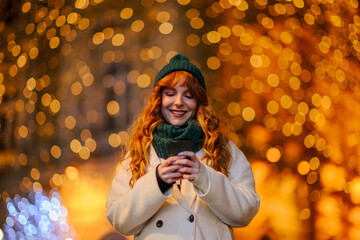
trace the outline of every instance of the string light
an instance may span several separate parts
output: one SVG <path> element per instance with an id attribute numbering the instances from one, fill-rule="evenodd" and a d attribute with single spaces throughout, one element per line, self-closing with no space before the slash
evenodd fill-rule
<path id="1" fill-rule="evenodd" d="M 65 239 L 70 240 L 74 239 L 71 235 L 74 235 L 67 221 L 67 217 L 68 213 L 66 207 L 61 205 L 62 200 L 59 192 L 55 189 L 51 190 L 49 198 L 43 190 L 37 188 L 33 185 L 35 187 L 30 189 L 26 196 L 15 195 L 13 199 L 7 197 L 7 211 L 9 213 L 3 226 L 4 233 L 3 233 L 6 239 Z"/>

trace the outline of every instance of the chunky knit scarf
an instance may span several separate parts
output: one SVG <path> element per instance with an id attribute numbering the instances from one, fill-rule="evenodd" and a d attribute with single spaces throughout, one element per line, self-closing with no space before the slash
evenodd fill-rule
<path id="1" fill-rule="evenodd" d="M 165 122 L 160 124 L 154 129 L 153 134 L 154 138 L 153 145 L 157 154 L 160 158 L 167 159 L 171 153 L 169 153 L 170 141 L 171 139 L 178 140 L 183 140 L 185 139 L 192 140 L 193 152 L 196 152 L 201 149 L 203 144 L 204 138 L 204 134 L 198 122 L 198 121 L 192 119 L 187 122 L 186 126 L 182 126 L 182 127 L 171 125 Z"/>

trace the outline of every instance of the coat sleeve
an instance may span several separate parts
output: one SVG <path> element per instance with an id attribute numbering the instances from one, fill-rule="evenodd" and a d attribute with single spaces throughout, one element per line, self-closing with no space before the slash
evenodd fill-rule
<path id="1" fill-rule="evenodd" d="M 194 186 L 194 189 L 197 195 L 206 202 L 215 215 L 226 224 L 233 227 L 243 227 L 249 224 L 258 211 L 260 202 L 260 200 L 255 190 L 255 184 L 252 170 L 250 165 L 244 154 L 242 152 L 234 143 L 230 141 L 230 150 L 232 158 L 229 169 L 229 175 L 228 177 L 221 173 L 206 165 L 204 165 L 205 174 L 208 181 L 207 188 L 204 192 Z"/>
<path id="2" fill-rule="evenodd" d="M 165 196 L 159 189 L 156 178 L 156 168 L 151 169 L 149 172 L 136 181 L 132 190 L 129 186 L 129 182 L 131 174 L 127 171 L 125 166 L 122 164 L 112 182 L 106 205 L 106 211 L 107 217 L 116 230 L 125 235 L 130 235 L 139 234 L 149 219 L 154 215 L 169 196 Z"/>

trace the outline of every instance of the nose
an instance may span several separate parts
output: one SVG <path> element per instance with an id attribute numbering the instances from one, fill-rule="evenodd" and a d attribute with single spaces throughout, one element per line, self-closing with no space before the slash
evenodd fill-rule
<path id="1" fill-rule="evenodd" d="M 177 106 L 182 106 L 183 104 L 182 96 L 179 94 L 178 94 L 175 99 L 174 105 Z"/>

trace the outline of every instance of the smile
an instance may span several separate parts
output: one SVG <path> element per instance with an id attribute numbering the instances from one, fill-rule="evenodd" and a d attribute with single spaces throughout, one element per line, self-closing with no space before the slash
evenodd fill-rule
<path id="1" fill-rule="evenodd" d="M 182 116 L 186 114 L 186 111 L 174 110 L 168 110 L 175 116 Z"/>

